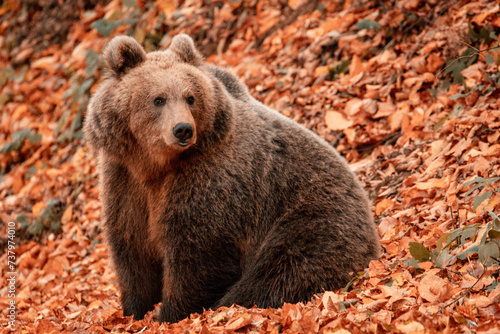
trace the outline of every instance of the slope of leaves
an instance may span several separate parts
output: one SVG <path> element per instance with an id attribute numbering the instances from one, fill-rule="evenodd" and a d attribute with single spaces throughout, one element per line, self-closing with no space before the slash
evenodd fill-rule
<path id="1" fill-rule="evenodd" d="M 485 235 L 485 226 L 493 222 L 489 212 L 500 213 L 499 179 L 484 187 L 474 187 L 476 178 L 491 179 L 499 176 L 500 140 L 499 82 L 500 47 L 477 53 L 497 45 L 500 28 L 500 5 L 487 1 L 356 0 L 315 2 L 313 7 L 303 0 L 229 1 L 146 1 L 141 0 L 71 1 L 73 11 L 50 1 L 6 1 L 0 8 L 0 108 L 0 206 L 1 254 L 0 323 L 8 331 L 7 222 L 16 221 L 16 267 L 17 329 L 23 332 L 52 333 L 68 332 L 93 333 L 119 332 L 128 333 L 234 332 L 395 332 L 497 332 L 500 319 L 500 287 L 498 283 L 498 255 L 493 252 L 486 263 L 477 250 L 462 258 L 452 255 L 478 244 Z M 118 291 L 103 240 L 95 164 L 82 139 L 81 126 L 90 94 L 102 78 L 99 54 L 106 43 L 117 34 L 131 34 L 149 50 L 166 47 L 176 33 L 189 33 L 210 62 L 234 69 L 256 98 L 318 133 L 343 154 L 364 183 L 371 197 L 384 251 L 382 257 L 357 275 L 348 289 L 317 294 L 310 302 L 270 309 L 232 307 L 206 311 L 174 324 L 158 325 L 154 311 L 141 321 L 124 318 L 118 300 Z M 474 232 L 454 243 L 445 244 L 450 232 L 460 229 Z M 34 20 L 45 38 L 25 28 Z M 499 237 L 494 233 L 488 236 L 493 245 Z"/>

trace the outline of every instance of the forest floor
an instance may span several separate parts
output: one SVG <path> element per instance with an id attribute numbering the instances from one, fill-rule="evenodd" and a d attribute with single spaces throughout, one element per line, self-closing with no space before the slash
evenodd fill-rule
<path id="1" fill-rule="evenodd" d="M 206 1 L 82 0 L 49 0 L 27 1 L 5 0 L 0 7 L 0 236 L 0 322 L 3 334 L 15 329 L 21 333 L 204 333 L 216 332 L 391 333 L 499 333 L 500 324 L 499 248 L 500 244 L 500 160 L 500 46 L 500 5 L 496 1 L 350 0 L 341 1 L 269 0 Z M 280 309 L 243 308 L 236 306 L 194 314 L 178 323 L 160 325 L 156 322 L 158 307 L 139 322 L 123 315 L 119 301 L 119 294 L 103 237 L 94 158 L 86 146 L 81 129 L 89 98 L 102 79 L 101 49 L 114 35 L 131 34 L 149 51 L 166 47 L 177 33 L 189 33 L 209 62 L 232 69 L 248 86 L 253 96 L 322 136 L 346 158 L 369 192 L 383 248 L 381 259 L 371 262 L 367 270 L 353 274 L 353 282 L 344 289 L 320 293 L 306 303 L 286 304 Z"/>

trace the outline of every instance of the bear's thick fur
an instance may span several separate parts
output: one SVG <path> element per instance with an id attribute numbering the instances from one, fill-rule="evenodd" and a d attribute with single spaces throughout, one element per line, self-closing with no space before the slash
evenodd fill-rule
<path id="1" fill-rule="evenodd" d="M 85 122 L 85 132 L 88 143 L 97 155 L 104 220 L 112 258 L 117 275 L 124 314 L 140 319 L 158 302 L 162 301 L 160 321 L 174 322 L 204 308 L 228 306 L 234 303 L 244 306 L 279 307 L 285 302 L 307 301 L 316 293 L 342 287 L 349 281 L 351 272 L 361 269 L 378 256 L 378 236 L 365 192 L 347 164 L 330 145 L 308 130 L 252 98 L 243 84 L 229 71 L 205 63 L 188 35 L 177 35 L 168 50 L 148 53 L 131 37 L 115 37 L 103 51 L 110 73 L 92 97 Z"/>

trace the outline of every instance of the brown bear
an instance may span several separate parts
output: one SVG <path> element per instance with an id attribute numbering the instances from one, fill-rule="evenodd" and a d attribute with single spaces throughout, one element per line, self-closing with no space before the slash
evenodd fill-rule
<path id="1" fill-rule="evenodd" d="M 103 51 L 110 71 L 91 99 L 85 121 L 86 140 L 97 156 L 103 215 L 111 256 L 117 275 L 124 315 L 133 315 L 139 320 L 161 300 L 160 321 L 173 322 L 205 309 L 236 304 L 248 307 L 280 307 L 285 302 L 307 301 L 316 293 L 342 287 L 350 280 L 350 273 L 367 266 L 369 261 L 378 257 L 378 236 L 365 192 L 346 162 L 330 145 L 308 130 L 252 98 L 243 84 L 227 70 L 206 64 L 188 35 L 177 35 L 167 50 L 147 53 L 132 37 L 115 37 Z"/>

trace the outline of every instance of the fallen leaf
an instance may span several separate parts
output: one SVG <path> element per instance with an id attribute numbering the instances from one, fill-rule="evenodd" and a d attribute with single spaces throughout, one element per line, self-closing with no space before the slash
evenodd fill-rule
<path id="1" fill-rule="evenodd" d="M 351 121 L 346 119 L 341 113 L 334 111 L 329 111 L 326 113 L 325 120 L 326 124 L 329 129 L 334 131 L 341 130 L 345 129 L 351 126 L 354 123 Z"/>

